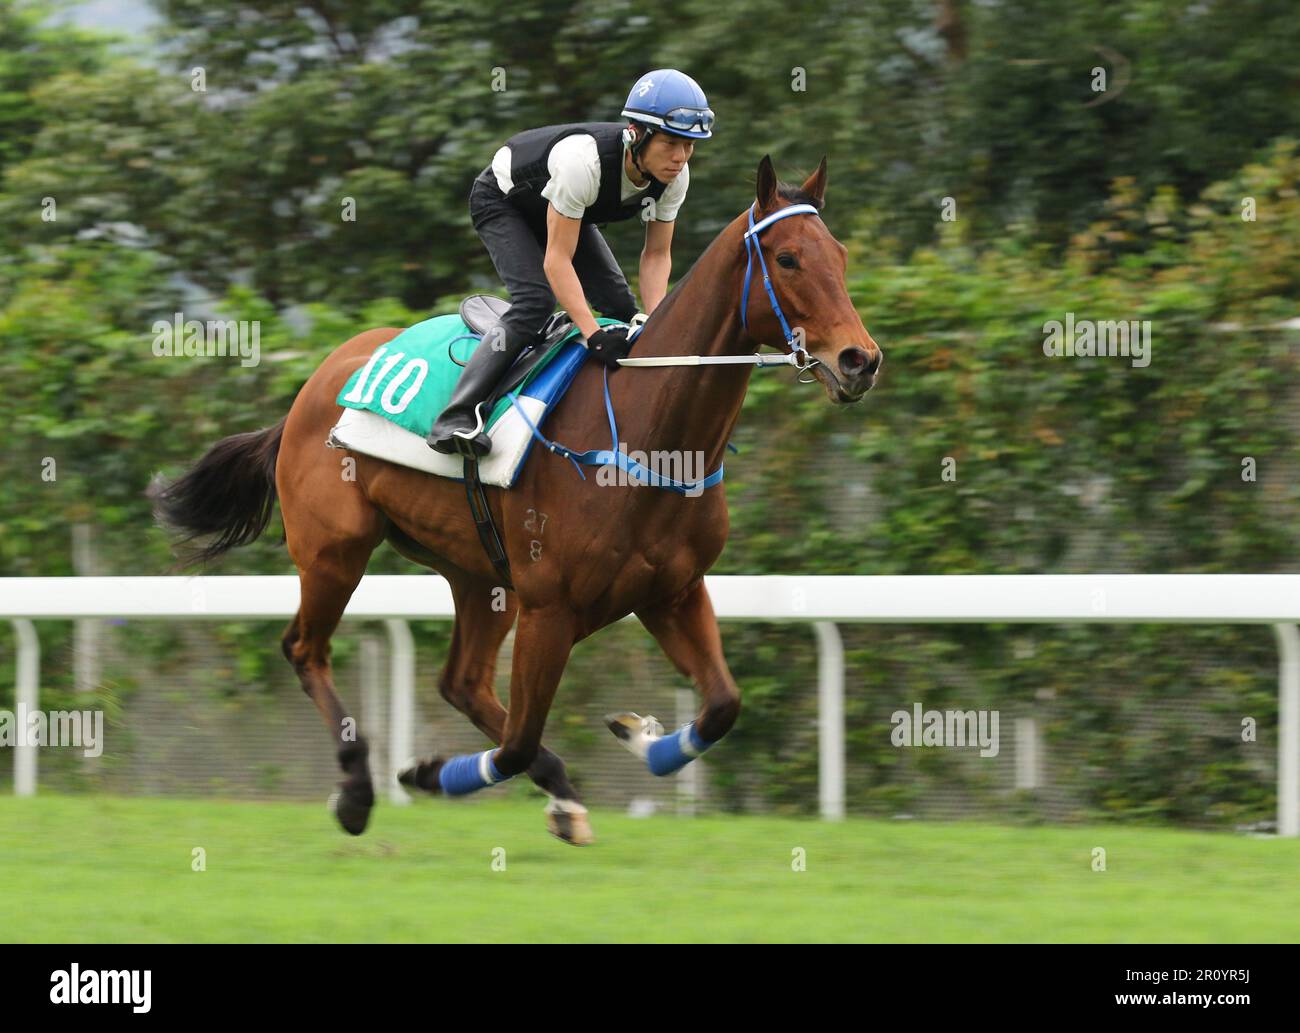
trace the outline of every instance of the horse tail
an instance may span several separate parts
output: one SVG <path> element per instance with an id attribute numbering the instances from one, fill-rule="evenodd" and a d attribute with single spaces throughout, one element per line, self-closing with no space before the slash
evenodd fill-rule
<path id="1" fill-rule="evenodd" d="M 246 545 L 259 537 L 269 524 L 277 494 L 274 472 L 287 416 L 269 428 L 230 436 L 216 443 L 187 473 L 169 482 L 156 476 L 147 493 L 154 504 L 155 519 L 165 528 L 181 535 L 178 544 L 183 545 L 199 538 L 216 537 L 182 558 L 180 568 L 206 563 L 235 547 Z"/>

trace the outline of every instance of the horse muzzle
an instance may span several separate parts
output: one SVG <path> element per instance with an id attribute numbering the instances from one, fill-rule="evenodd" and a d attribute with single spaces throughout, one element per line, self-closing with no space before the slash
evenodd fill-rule
<path id="1" fill-rule="evenodd" d="M 814 372 L 822 381 L 831 400 L 837 404 L 846 404 L 859 401 L 874 385 L 884 358 L 879 348 L 873 344 L 870 348 L 852 346 L 840 350 L 832 365 L 823 361 L 814 367 Z"/>

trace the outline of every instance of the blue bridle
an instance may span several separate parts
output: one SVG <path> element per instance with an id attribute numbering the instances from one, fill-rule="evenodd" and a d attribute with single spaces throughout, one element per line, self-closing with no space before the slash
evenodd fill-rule
<path id="1" fill-rule="evenodd" d="M 764 285 L 774 312 L 780 323 L 787 347 L 796 358 L 800 352 L 803 357 L 799 362 L 799 368 L 806 368 L 814 363 L 805 348 L 798 344 L 778 301 L 767 269 L 759 238 L 761 231 L 779 220 L 798 214 L 819 214 L 818 209 L 812 204 L 795 204 L 779 210 L 755 223 L 754 215 L 756 202 L 748 210 L 748 228 L 743 237 L 747 256 L 747 263 L 740 311 L 742 326 L 748 332 L 747 317 L 748 300 L 752 275 L 754 253 L 758 255 Z"/>

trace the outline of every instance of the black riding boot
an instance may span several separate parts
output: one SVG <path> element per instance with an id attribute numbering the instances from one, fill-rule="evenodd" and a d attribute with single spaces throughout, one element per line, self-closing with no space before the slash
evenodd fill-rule
<path id="1" fill-rule="evenodd" d="M 481 404 L 501 380 L 527 342 L 513 338 L 508 326 L 503 323 L 487 332 L 462 371 L 449 403 L 435 422 L 426 440 L 428 445 L 436 451 L 446 454 L 466 454 L 469 449 L 476 455 L 485 455 L 491 451 L 491 439 L 484 430 L 488 413 L 479 409 Z"/>

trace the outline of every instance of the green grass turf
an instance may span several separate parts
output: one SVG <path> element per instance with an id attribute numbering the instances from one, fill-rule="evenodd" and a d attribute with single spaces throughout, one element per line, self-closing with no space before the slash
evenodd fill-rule
<path id="1" fill-rule="evenodd" d="M 597 844 L 577 849 L 550 838 L 543 828 L 542 801 L 515 795 L 467 802 L 425 799 L 405 808 L 380 803 L 365 836 L 355 839 L 340 833 L 322 805 L 44 795 L 30 799 L 0 798 L 0 940 L 22 942 L 367 941 L 1293 941 L 1300 938 L 1300 841 L 1131 827 L 1002 827 L 981 824 L 851 820 L 840 823 L 777 817 L 632 818 L 616 812 L 592 811 Z M 195 846 L 206 851 L 206 872 L 190 870 Z M 1093 848 L 1105 848 L 1107 871 L 1092 871 Z M 791 870 L 795 847 L 806 851 L 806 871 Z M 492 851 L 505 850 L 506 871 L 492 870 Z"/>

